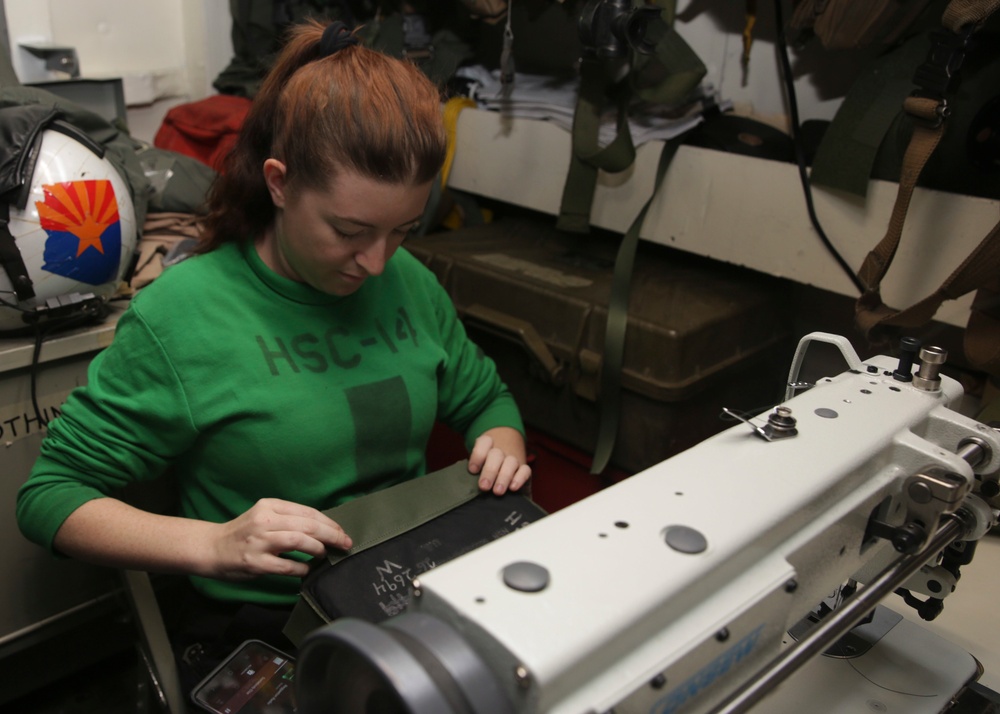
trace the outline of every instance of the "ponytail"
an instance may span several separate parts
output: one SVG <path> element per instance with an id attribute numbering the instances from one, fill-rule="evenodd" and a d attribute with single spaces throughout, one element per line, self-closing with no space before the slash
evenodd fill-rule
<path id="1" fill-rule="evenodd" d="M 343 39 L 331 45 L 331 30 L 315 20 L 296 26 L 256 96 L 232 150 L 225 159 L 221 173 L 209 193 L 209 213 L 205 221 L 206 239 L 201 252 L 207 252 L 226 242 L 253 240 L 274 220 L 275 210 L 263 176 L 263 164 L 269 157 L 282 161 L 287 169 L 287 185 L 294 190 L 326 188 L 339 170 L 348 170 L 385 183 L 424 183 L 434 178 L 443 163 L 446 143 L 438 89 L 413 65 Z"/>

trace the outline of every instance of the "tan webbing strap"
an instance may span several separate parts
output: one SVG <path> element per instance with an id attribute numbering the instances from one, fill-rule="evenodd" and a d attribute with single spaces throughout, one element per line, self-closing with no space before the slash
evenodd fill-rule
<path id="1" fill-rule="evenodd" d="M 1000 223 L 998 223 L 976 248 L 934 293 L 904 310 L 894 311 L 885 308 L 887 314 L 878 321 L 877 325 L 907 328 L 917 328 L 928 323 L 945 300 L 956 299 L 987 284 L 991 280 L 995 282 L 1000 259 Z M 1000 330 L 991 341 L 1000 349 Z M 980 307 L 986 307 L 986 303 L 980 301 Z"/>
<path id="2" fill-rule="evenodd" d="M 992 375 L 1000 375 L 1000 278 L 995 278 L 979 289 L 973 302 L 964 337 L 964 348 L 968 361 Z"/>
<path id="3" fill-rule="evenodd" d="M 947 29 L 957 33 L 971 24 L 977 28 L 1000 7 L 1000 0 L 951 0 L 944 12 L 942 18 L 942 23 Z"/>
<path id="4" fill-rule="evenodd" d="M 753 34 L 757 16 L 757 4 L 756 0 L 746 0 L 744 27 L 742 34 L 743 42 L 743 50 L 741 60 L 745 69 L 750 63 L 750 54 L 753 41 Z"/>
<path id="5" fill-rule="evenodd" d="M 858 276 L 867 288 L 856 304 L 856 322 L 870 339 L 879 339 L 881 328 L 893 327 L 916 328 L 930 321 L 944 300 L 953 299 L 979 288 L 983 293 L 977 295 L 966 331 L 966 356 L 974 364 L 994 373 L 1000 373 L 1000 311 L 996 306 L 996 277 L 1000 267 L 1000 223 L 991 232 L 933 294 L 904 310 L 895 310 L 882 303 L 880 285 L 897 251 L 912 193 L 921 172 L 943 136 L 947 111 L 945 93 L 951 82 L 954 58 L 948 56 L 944 65 L 932 68 L 928 74 L 918 69 L 917 80 L 926 79 L 935 87 L 904 100 L 904 110 L 915 119 L 914 131 L 903 160 L 897 196 L 886 234 L 865 259 Z M 1000 0 L 951 0 L 942 18 L 943 25 L 964 40 L 1000 7 Z"/>
<path id="6" fill-rule="evenodd" d="M 988 282 L 981 286 L 974 299 L 964 338 L 964 348 L 968 361 L 993 375 L 1000 375 L 1000 277 L 996 276 L 1000 268 L 1000 248 L 994 247 L 991 260 L 993 265 L 984 264 L 983 268 L 992 272 L 992 276 L 987 278 Z M 952 0 L 944 12 L 942 24 L 953 32 L 957 32 L 971 24 L 978 28 L 995 12 L 1000 8 L 1000 0 Z M 999 225 L 990 234 L 996 244 Z"/>
<path id="7" fill-rule="evenodd" d="M 943 117 L 938 113 L 942 103 L 934 99 L 919 97 L 909 97 L 904 102 L 904 109 L 916 119 L 914 131 L 904 157 L 896 199 L 885 235 L 866 257 L 859 271 L 859 277 L 866 287 L 866 291 L 857 302 L 856 319 L 859 326 L 867 333 L 894 312 L 883 304 L 880 293 L 880 284 L 891 264 L 898 247 L 914 187 L 927 161 L 939 143 L 944 131 Z"/>

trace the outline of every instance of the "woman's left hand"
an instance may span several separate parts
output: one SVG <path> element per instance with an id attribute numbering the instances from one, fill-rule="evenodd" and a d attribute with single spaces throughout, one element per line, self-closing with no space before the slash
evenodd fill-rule
<path id="1" fill-rule="evenodd" d="M 505 427 L 498 427 L 486 431 L 476 439 L 469 460 L 469 472 L 475 474 L 479 474 L 479 488 L 483 491 L 490 491 L 500 496 L 508 490 L 517 491 L 530 479 L 532 472 L 526 461 L 526 451 L 523 438 L 517 430 Z"/>

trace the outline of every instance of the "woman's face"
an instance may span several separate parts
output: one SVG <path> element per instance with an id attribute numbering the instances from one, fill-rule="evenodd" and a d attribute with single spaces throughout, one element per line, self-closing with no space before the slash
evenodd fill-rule
<path id="1" fill-rule="evenodd" d="M 383 183 L 346 170 L 341 170 L 325 190 L 308 189 L 288 190 L 285 165 L 274 159 L 268 159 L 264 167 L 265 177 L 273 202 L 277 209 L 275 222 L 256 243 L 263 262 L 280 275 L 307 284 L 327 294 L 345 296 L 357 290 L 369 276 L 381 274 L 386 264 L 421 217 L 430 192 L 432 182 L 421 184 Z"/>

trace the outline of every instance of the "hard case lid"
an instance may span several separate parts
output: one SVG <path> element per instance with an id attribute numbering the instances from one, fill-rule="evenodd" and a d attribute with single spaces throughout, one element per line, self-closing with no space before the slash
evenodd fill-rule
<path id="1" fill-rule="evenodd" d="M 546 368 L 554 380 L 569 380 L 577 394 L 595 400 L 618 237 L 611 234 L 580 236 L 556 231 L 553 218 L 530 219 L 518 217 L 413 239 L 405 245 L 439 277 L 464 320 L 485 329 L 523 340 L 530 351 L 533 343 L 544 343 L 554 364 Z M 785 312 L 785 283 L 780 279 L 645 242 L 640 247 L 631 283 L 622 381 L 623 387 L 660 401 L 678 401 L 699 390 L 711 379 L 786 337 L 791 330 Z"/>

